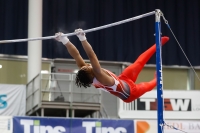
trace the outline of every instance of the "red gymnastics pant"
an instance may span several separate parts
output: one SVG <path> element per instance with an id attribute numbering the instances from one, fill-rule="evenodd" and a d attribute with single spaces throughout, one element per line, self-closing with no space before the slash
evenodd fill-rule
<path id="1" fill-rule="evenodd" d="M 119 79 L 123 80 L 124 81 L 129 85 L 130 91 L 130 96 L 125 100 L 122 101 L 129 103 L 127 102 L 132 102 L 134 100 L 138 98 L 145 93 L 152 90 L 156 85 L 156 77 L 152 80 L 148 82 L 142 82 L 138 84 L 135 84 L 135 82 L 139 74 L 143 68 L 144 66 L 151 57 L 156 51 L 156 46 L 155 44 L 139 56 L 135 62 L 129 66 L 119 75 Z M 163 45 L 170 39 L 167 37 L 162 37 L 161 40 L 161 44 Z"/>

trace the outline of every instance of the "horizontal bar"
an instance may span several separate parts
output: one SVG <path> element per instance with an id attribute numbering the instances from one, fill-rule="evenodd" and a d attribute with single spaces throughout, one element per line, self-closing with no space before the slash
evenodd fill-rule
<path id="1" fill-rule="evenodd" d="M 107 28 L 118 25 L 132 21 L 142 18 L 155 14 L 155 11 L 154 11 L 144 14 L 134 17 L 120 21 L 113 23 L 98 27 L 86 30 L 84 30 L 85 33 L 89 33 L 90 32 L 99 30 Z M 40 37 L 34 38 L 22 39 L 8 40 L 4 40 L 0 41 L 0 43 L 7 43 L 22 42 L 28 41 L 43 40 L 49 39 L 53 39 L 57 36 L 48 36 L 46 37 Z M 77 35 L 74 32 L 72 33 L 64 34 L 61 36 L 70 36 Z"/>

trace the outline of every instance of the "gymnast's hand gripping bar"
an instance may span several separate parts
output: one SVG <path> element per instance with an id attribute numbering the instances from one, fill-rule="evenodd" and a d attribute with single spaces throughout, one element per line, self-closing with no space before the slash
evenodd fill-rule
<path id="1" fill-rule="evenodd" d="M 155 11 L 154 11 L 144 14 L 134 17 L 120 21 L 113 23 L 98 27 L 86 30 L 84 30 L 85 33 L 89 33 L 90 32 L 99 30 L 107 28 L 118 25 L 132 21 L 142 18 L 155 14 Z M 7 43 L 22 42 L 28 41 L 43 40 L 49 39 L 53 39 L 57 36 L 48 36 L 46 37 L 42 37 L 32 38 L 22 39 L 8 40 L 4 40 L 0 41 L 0 43 Z M 74 33 L 70 33 L 66 34 L 63 34 L 63 36 L 72 36 L 77 34 Z"/>

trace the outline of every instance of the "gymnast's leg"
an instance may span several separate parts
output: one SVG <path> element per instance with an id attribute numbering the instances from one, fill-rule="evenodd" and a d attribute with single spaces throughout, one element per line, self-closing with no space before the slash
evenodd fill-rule
<path id="1" fill-rule="evenodd" d="M 136 90 L 134 94 L 136 98 L 138 98 L 145 93 L 152 90 L 156 85 L 157 84 L 157 80 L 155 76 L 154 79 L 148 82 L 142 82 L 138 84 L 137 83 L 135 88 Z"/>
<path id="2" fill-rule="evenodd" d="M 123 71 L 121 75 L 123 75 L 130 79 L 134 82 L 135 82 L 140 72 L 143 68 L 144 66 L 151 57 L 156 51 L 156 46 L 155 44 L 139 56 L 135 62 L 129 66 Z M 162 37 L 161 40 L 161 44 L 163 45 L 170 39 L 167 37 Z M 150 87 L 155 85 L 154 84 L 154 82 L 152 81 L 153 82 L 152 85 L 149 87 L 152 88 Z"/>

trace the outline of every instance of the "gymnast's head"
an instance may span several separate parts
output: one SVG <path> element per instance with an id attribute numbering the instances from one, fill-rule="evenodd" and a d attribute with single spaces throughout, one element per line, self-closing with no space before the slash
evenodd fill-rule
<path id="1" fill-rule="evenodd" d="M 81 67 L 81 69 L 77 72 L 75 82 L 78 87 L 82 87 L 82 86 L 86 88 L 91 86 L 91 85 L 93 82 L 94 75 L 92 70 L 92 66 L 88 64 L 85 66 Z"/>

